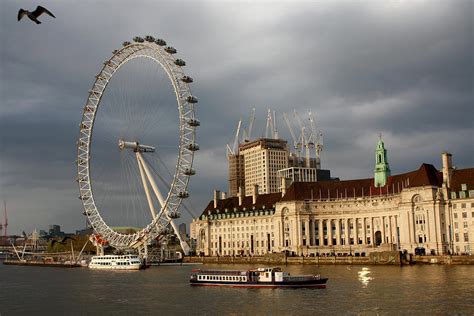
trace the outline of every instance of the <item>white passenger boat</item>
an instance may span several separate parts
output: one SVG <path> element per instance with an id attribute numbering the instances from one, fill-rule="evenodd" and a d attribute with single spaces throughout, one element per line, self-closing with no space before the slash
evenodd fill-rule
<path id="1" fill-rule="evenodd" d="M 207 270 L 193 269 L 190 278 L 190 284 L 193 286 L 224 286 L 233 287 L 256 288 L 325 288 L 328 278 L 324 278 L 319 275 L 303 275 L 293 276 L 277 267 L 273 268 L 261 268 L 241 271 L 239 270 Z"/>
<path id="2" fill-rule="evenodd" d="M 102 256 L 96 256 L 92 257 L 91 261 L 89 264 L 89 269 L 108 270 L 137 270 L 145 268 L 139 257 L 134 255 L 104 255 Z"/>

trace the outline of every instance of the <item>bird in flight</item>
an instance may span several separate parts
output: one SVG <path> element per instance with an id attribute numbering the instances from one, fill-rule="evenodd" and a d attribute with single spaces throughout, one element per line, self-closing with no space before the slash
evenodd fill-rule
<path id="1" fill-rule="evenodd" d="M 65 236 L 67 237 L 64 237 L 61 241 L 55 240 L 53 239 L 51 242 L 51 247 L 55 247 L 53 246 L 57 243 L 64 245 L 65 245 L 65 244 L 68 239 L 72 241 L 75 241 L 75 239 L 71 237 Z"/>
<path id="2" fill-rule="evenodd" d="M 44 13 L 48 14 L 49 15 L 54 18 L 56 17 L 50 12 L 50 11 L 45 8 L 41 6 L 37 6 L 37 8 L 33 11 L 32 12 L 22 9 L 19 10 L 18 15 L 18 21 L 19 21 L 26 15 L 33 21 L 37 24 L 41 24 L 41 20 L 40 22 L 37 18 Z"/>

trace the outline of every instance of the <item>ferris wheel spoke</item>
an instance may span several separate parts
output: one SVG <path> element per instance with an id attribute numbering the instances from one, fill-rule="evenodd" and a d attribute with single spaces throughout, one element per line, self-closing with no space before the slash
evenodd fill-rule
<path id="1" fill-rule="evenodd" d="M 143 169 L 143 167 L 141 164 L 139 156 L 138 158 L 139 153 L 138 152 L 136 153 L 137 157 L 137 161 L 140 173 L 141 178 L 146 195 L 148 204 L 152 215 L 153 219 L 156 219 L 156 213 L 151 196 L 149 190 L 148 183 L 147 185 L 145 173 Z"/>
<path id="2" fill-rule="evenodd" d="M 156 164 L 150 164 L 151 167 L 153 171 L 157 176 L 158 178 L 168 191 L 171 187 L 168 183 L 164 178 L 159 175 L 162 173 L 157 172 L 154 166 Z M 152 158 L 161 164 L 165 166 L 165 170 L 166 170 L 170 177 L 172 177 L 172 176 L 171 172 L 167 169 L 162 160 L 159 155 L 155 155 L 157 156 L 151 156 Z M 191 211 L 184 200 L 183 200 L 181 204 L 181 205 L 185 210 L 191 217 L 191 218 L 195 218 L 196 217 Z"/>
<path id="3" fill-rule="evenodd" d="M 162 194 L 161 193 L 158 188 L 152 174 L 149 169 L 148 166 L 143 159 L 141 154 L 137 151 L 137 157 L 139 161 L 142 166 L 145 173 L 155 194 L 155 195 L 159 202 L 161 209 L 161 210 L 158 216 L 162 215 L 161 214 L 164 210 L 165 205 L 165 201 Z"/>

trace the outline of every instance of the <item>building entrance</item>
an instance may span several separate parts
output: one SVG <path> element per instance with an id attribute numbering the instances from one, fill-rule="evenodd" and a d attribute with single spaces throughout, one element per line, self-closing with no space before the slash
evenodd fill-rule
<path id="1" fill-rule="evenodd" d="M 382 243 L 382 240 L 381 231 L 376 231 L 375 234 L 375 245 L 378 246 Z"/>

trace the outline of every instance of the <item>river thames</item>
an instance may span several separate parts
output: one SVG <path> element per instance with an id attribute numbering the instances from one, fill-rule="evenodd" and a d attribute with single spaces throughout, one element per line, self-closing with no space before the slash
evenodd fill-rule
<path id="1" fill-rule="evenodd" d="M 416 315 L 474 315 L 474 266 L 419 265 L 415 266 L 290 266 L 281 268 L 293 274 L 303 274 L 318 273 L 329 278 L 327 289 L 253 289 L 210 287 L 191 287 L 187 281 L 192 268 L 243 269 L 256 266 L 230 265 L 161 266 L 134 272 L 94 271 L 83 268 L 69 269 L 11 266 L 0 265 L 0 312 L 1 316 L 22 314 L 113 315 L 144 314 L 177 315 L 385 315 L 411 314 Z"/>

